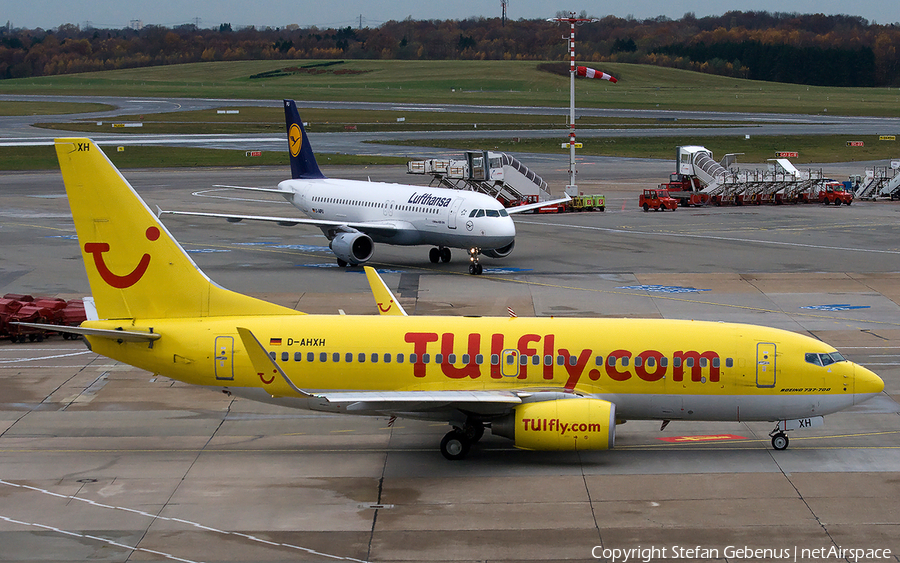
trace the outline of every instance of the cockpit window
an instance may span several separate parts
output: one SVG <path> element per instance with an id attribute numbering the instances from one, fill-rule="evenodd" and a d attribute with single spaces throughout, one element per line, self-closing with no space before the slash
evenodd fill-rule
<path id="1" fill-rule="evenodd" d="M 478 211 L 477 209 L 473 209 L 469 215 L 469 217 L 476 217 L 476 215 Z"/>
<path id="2" fill-rule="evenodd" d="M 805 356 L 807 362 L 820 366 L 827 366 L 837 362 L 846 361 L 846 359 L 838 352 L 828 354 L 806 353 Z"/>
<path id="3" fill-rule="evenodd" d="M 508 217 L 509 215 L 506 209 L 500 209 L 499 212 L 501 217 Z"/>
<path id="4" fill-rule="evenodd" d="M 479 209 L 477 213 L 476 217 L 484 217 L 485 213 L 485 212 L 483 209 Z"/>
<path id="5" fill-rule="evenodd" d="M 492 209 L 485 210 L 488 217 L 499 217 L 500 215 L 498 211 Z"/>

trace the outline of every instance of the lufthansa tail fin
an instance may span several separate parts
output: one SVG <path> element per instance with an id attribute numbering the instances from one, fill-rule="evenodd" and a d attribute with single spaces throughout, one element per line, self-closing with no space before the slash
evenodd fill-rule
<path id="1" fill-rule="evenodd" d="M 290 315 L 299 312 L 224 289 L 212 282 L 196 265 L 101 150 L 91 140 L 84 138 L 63 138 L 54 142 L 80 246 L 98 317 L 102 319 L 148 319 L 256 315 Z"/>
<path id="2" fill-rule="evenodd" d="M 292 175 L 292 179 L 316 179 L 325 178 L 317 164 L 296 105 L 295 100 L 284 100 L 285 117 Z"/>

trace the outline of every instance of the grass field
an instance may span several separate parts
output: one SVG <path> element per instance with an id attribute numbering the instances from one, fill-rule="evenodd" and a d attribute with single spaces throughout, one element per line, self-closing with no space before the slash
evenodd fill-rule
<path id="1" fill-rule="evenodd" d="M 289 166 L 288 151 L 263 151 L 259 157 L 248 157 L 245 151 L 178 147 L 128 146 L 120 153 L 116 147 L 104 146 L 103 151 L 118 168 L 143 168 L 245 166 Z M 0 147 L 0 170 L 14 171 L 33 170 L 57 170 L 59 166 L 54 146 L 28 146 L 26 147 Z M 324 154 L 316 154 L 319 162 L 334 166 L 343 165 L 406 165 L 407 159 L 403 158 Z"/>
<path id="2" fill-rule="evenodd" d="M 486 130 L 483 140 L 428 140 L 408 145 L 437 146 L 455 150 L 492 147 L 511 152 L 565 152 L 559 146 L 566 136 L 565 121 L 562 117 L 442 112 L 440 106 L 447 103 L 489 105 L 568 106 L 569 78 L 538 70 L 538 61 L 384 61 L 350 60 L 328 68 L 356 73 L 291 74 L 266 78 L 250 78 L 256 74 L 323 61 L 249 61 L 190 64 L 18 80 L 0 80 L 0 94 L 43 94 L 275 99 L 374 101 L 435 104 L 432 112 L 303 109 L 303 116 L 314 132 L 342 131 L 351 127 L 358 131 L 433 131 Z M 900 117 L 900 89 L 827 88 L 749 81 L 648 66 L 613 64 L 597 66 L 617 76 L 620 82 L 578 80 L 576 102 L 579 107 L 859 115 Z M 847 137 L 814 136 L 766 137 L 751 135 L 751 139 L 712 136 L 585 139 L 581 155 L 671 158 L 675 145 L 703 144 L 719 155 L 729 152 L 745 152 L 740 161 L 757 162 L 773 157 L 776 150 L 798 151 L 796 164 L 898 158 L 896 143 L 860 137 L 866 147 L 846 147 Z M 250 134 L 282 131 L 284 118 L 280 108 L 229 107 L 225 101 L 220 109 L 238 109 L 241 113 L 181 112 L 116 117 L 116 122 L 142 122 L 142 128 L 116 128 L 116 133 L 165 134 Z M 240 151 L 145 149 L 113 153 L 113 161 L 124 167 L 253 165 L 286 164 L 286 155 L 271 153 L 250 160 Z M 65 104 L 0 101 L 0 115 L 74 114 L 68 123 L 41 125 L 46 128 L 91 133 L 112 131 L 112 123 L 79 119 L 76 113 L 110 109 L 98 104 Z M 0 167 L 9 170 L 57 167 L 52 151 L 0 148 Z M 610 119 L 580 117 L 580 128 L 598 126 L 636 129 L 651 127 L 714 126 L 716 121 L 661 122 L 655 119 Z M 506 129 L 560 129 L 559 140 L 520 139 L 517 143 L 490 138 L 489 130 Z M 402 159 L 321 155 L 344 164 L 400 163 Z"/>
<path id="3" fill-rule="evenodd" d="M 294 74 L 254 79 L 252 75 L 308 64 L 312 61 L 246 61 L 201 63 L 0 81 L 0 94 L 122 95 L 127 96 L 323 100 L 340 100 L 437 104 L 445 103 L 567 107 L 569 78 L 538 70 L 538 61 L 416 61 L 348 60 L 329 69 L 354 71 L 360 74 Z M 618 77 L 618 84 L 597 80 L 578 80 L 576 98 L 579 107 L 757 112 L 826 113 L 845 115 L 900 116 L 900 90 L 885 88 L 827 88 L 743 80 L 665 68 L 623 64 L 594 64 Z"/>
<path id="4" fill-rule="evenodd" d="M 776 157 L 776 152 L 788 151 L 800 153 L 798 157 L 789 158 L 796 165 L 815 163 L 844 162 L 896 159 L 900 156 L 900 148 L 897 141 L 879 141 L 878 136 L 858 136 L 852 138 L 866 143 L 863 147 L 847 147 L 848 136 L 752 136 L 749 140 L 741 136 L 728 136 L 580 138 L 584 148 L 576 150 L 578 155 L 638 158 L 674 159 L 676 146 L 701 145 L 713 151 L 717 160 L 729 153 L 740 153 L 738 162 L 760 163 Z M 469 147 L 486 148 L 502 152 L 519 153 L 553 153 L 568 154 L 568 149 L 561 149 L 561 139 L 522 139 L 516 142 L 509 140 L 486 137 L 482 139 L 465 141 Z M 441 147 L 451 150 L 462 149 L 459 141 L 439 139 L 419 142 L 385 142 L 394 145 Z"/>

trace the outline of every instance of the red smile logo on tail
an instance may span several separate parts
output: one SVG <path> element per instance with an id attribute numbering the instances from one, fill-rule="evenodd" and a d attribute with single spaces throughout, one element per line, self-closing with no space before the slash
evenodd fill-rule
<path id="1" fill-rule="evenodd" d="M 118 289 L 124 289 L 132 286 L 140 280 L 146 272 L 151 259 L 150 255 L 145 253 L 141 258 L 137 266 L 129 273 L 125 275 L 118 275 L 113 273 L 106 265 L 102 255 L 111 249 L 108 243 L 85 243 L 84 248 L 85 252 L 93 255 L 95 266 L 102 279 L 109 285 Z M 156 241 L 160 235 L 160 231 L 156 226 L 151 226 L 146 230 L 145 235 L 149 241 Z"/>

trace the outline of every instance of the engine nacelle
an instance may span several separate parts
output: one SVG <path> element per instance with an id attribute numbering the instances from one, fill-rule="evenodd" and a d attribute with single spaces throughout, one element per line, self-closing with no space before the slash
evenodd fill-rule
<path id="1" fill-rule="evenodd" d="M 335 255 L 340 259 L 352 265 L 364 264 L 371 258 L 374 252 L 374 244 L 372 240 L 368 235 L 358 232 L 351 232 L 349 233 L 341 233 L 335 236 L 331 241 L 329 246 Z"/>
<path id="2" fill-rule="evenodd" d="M 493 434 L 509 438 L 514 441 L 517 448 L 532 450 L 606 450 L 614 447 L 616 421 L 614 404 L 606 400 L 586 398 L 571 398 L 519 404 L 514 408 L 514 412 L 499 420 L 492 422 L 491 429 Z"/>
<path id="3" fill-rule="evenodd" d="M 487 256 L 494 258 L 503 258 L 509 255 L 513 251 L 515 244 L 514 239 L 511 243 L 503 247 L 494 249 L 482 250 L 482 253 Z"/>

